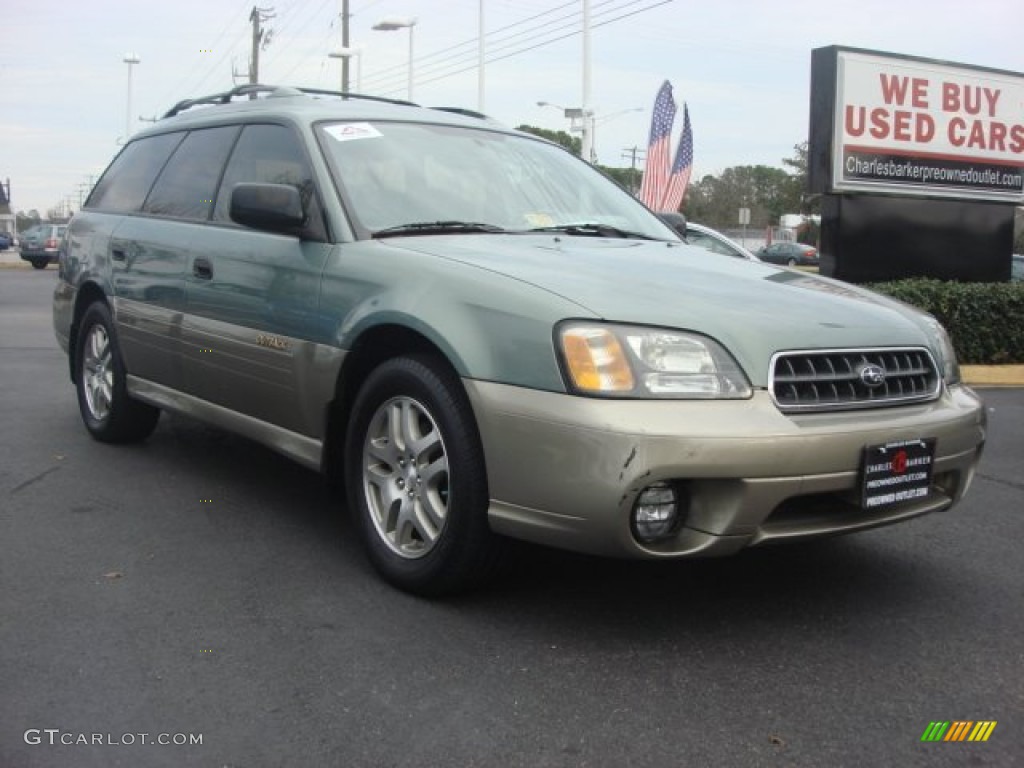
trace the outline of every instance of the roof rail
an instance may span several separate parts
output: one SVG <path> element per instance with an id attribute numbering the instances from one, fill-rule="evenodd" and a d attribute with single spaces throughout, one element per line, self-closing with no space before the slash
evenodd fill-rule
<path id="1" fill-rule="evenodd" d="M 439 107 L 432 107 L 432 109 L 475 118 L 488 121 L 493 121 L 494 119 L 487 115 L 477 111 L 465 108 L 457 107 L 437 106 Z"/>
<path id="2" fill-rule="evenodd" d="M 336 96 L 345 99 L 353 99 L 373 101 L 405 106 L 420 106 L 410 101 L 350 92 L 346 92 L 304 87 L 298 87 L 295 89 L 304 94 Z"/>
<path id="3" fill-rule="evenodd" d="M 259 93 L 265 92 L 269 93 L 278 90 L 279 86 L 269 86 L 257 84 L 244 84 L 227 91 L 196 98 L 186 99 L 178 102 L 169 110 L 160 117 L 168 118 L 193 107 L 203 105 L 223 104 L 230 103 L 233 97 L 248 95 L 254 96 Z"/>
<path id="4" fill-rule="evenodd" d="M 337 96 L 341 98 L 367 100 L 407 106 L 419 106 L 411 102 L 381 97 L 353 93 L 301 87 L 278 86 L 258 84 L 244 84 L 223 92 L 179 101 L 161 117 L 168 118 L 197 106 L 225 104 L 231 103 L 234 98 L 248 96 L 252 98 L 261 93 L 266 93 L 268 98 L 281 97 L 291 97 L 306 94 L 313 96 L 322 95 Z"/>

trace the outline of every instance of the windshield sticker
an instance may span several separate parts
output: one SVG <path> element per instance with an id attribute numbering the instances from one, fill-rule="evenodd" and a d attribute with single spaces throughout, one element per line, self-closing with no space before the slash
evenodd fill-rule
<path id="1" fill-rule="evenodd" d="M 380 132 L 369 123 L 348 123 L 328 126 L 324 128 L 325 132 L 337 141 L 347 141 L 359 139 L 376 138 L 383 136 Z"/>
<path id="2" fill-rule="evenodd" d="M 550 215 L 545 213 L 525 213 L 524 217 L 526 221 L 530 226 L 537 227 L 546 227 L 554 225 L 554 221 Z"/>

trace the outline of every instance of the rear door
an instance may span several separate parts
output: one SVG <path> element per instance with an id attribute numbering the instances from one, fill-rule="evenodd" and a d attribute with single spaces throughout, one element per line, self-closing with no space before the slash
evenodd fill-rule
<path id="1" fill-rule="evenodd" d="M 94 268 L 101 274 L 109 270 L 112 287 L 112 302 L 122 355 L 129 373 L 166 384 L 180 383 L 180 366 L 172 360 L 179 347 L 173 329 L 179 324 L 183 305 L 182 277 L 184 262 L 175 263 L 174 254 L 165 252 L 162 243 L 171 239 L 163 224 L 139 217 L 143 204 L 159 173 L 185 136 L 185 132 L 173 132 L 139 139 L 128 144 L 110 165 L 90 195 L 85 207 L 88 216 L 78 220 L 75 235 L 80 241 L 77 253 L 83 254 L 84 266 Z"/>
<path id="2" fill-rule="evenodd" d="M 236 126 L 195 130 L 178 135 L 173 143 L 173 152 L 157 170 L 156 180 L 144 194 L 140 215 L 124 217 L 110 239 L 110 256 L 115 290 L 118 328 L 128 369 L 131 374 L 176 389 L 183 388 L 184 377 L 181 356 L 181 325 L 185 307 L 184 274 L 189 265 L 189 245 L 204 228 L 212 209 L 212 198 L 226 159 L 238 131 Z"/>

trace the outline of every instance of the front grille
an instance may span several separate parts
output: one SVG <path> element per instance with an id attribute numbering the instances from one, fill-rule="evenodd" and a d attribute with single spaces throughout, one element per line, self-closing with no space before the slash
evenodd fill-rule
<path id="1" fill-rule="evenodd" d="M 930 353 L 925 348 L 876 348 L 872 349 L 795 351 L 779 353 L 772 358 L 769 380 L 771 394 L 778 407 L 784 412 L 869 408 L 930 400 L 938 396 L 941 381 Z"/>

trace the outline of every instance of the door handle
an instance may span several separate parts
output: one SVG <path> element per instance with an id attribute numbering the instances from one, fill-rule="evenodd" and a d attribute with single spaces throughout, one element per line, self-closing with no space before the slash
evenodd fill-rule
<path id="1" fill-rule="evenodd" d="M 208 280 L 213 278 L 213 270 L 211 262 L 208 259 L 200 257 L 195 259 L 193 263 L 193 275 L 198 278 Z"/>

